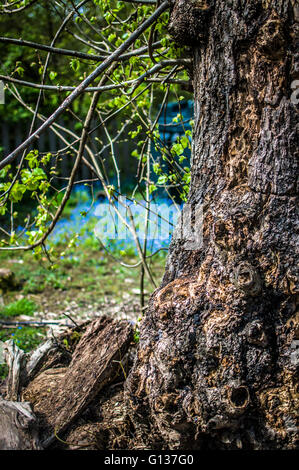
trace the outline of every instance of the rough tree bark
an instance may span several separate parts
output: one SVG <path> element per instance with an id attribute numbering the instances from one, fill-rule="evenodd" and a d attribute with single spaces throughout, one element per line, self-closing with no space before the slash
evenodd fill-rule
<path id="1" fill-rule="evenodd" d="M 296 213 L 296 128 L 298 124 L 298 110 L 294 96 L 294 81 L 299 79 L 298 56 L 295 51 L 298 38 L 299 7 L 294 0 L 176 0 L 172 5 L 170 31 L 176 40 L 191 47 L 194 63 L 192 76 L 195 98 L 195 124 L 191 190 L 188 203 L 192 208 L 203 207 L 203 244 L 190 251 L 186 240 L 176 234 L 173 239 L 162 286 L 154 292 L 141 327 L 141 337 L 136 360 L 126 385 L 126 395 L 132 420 L 137 427 L 141 448 L 289 449 L 296 447 L 298 394 L 296 347 L 299 339 L 298 316 L 296 309 L 297 278 L 295 253 Z"/>

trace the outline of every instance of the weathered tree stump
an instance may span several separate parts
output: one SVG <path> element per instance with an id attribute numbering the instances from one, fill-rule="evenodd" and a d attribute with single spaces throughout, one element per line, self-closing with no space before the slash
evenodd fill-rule
<path id="1" fill-rule="evenodd" d="M 55 435 L 62 432 L 78 417 L 105 385 L 114 380 L 119 373 L 123 373 L 121 363 L 132 339 L 132 328 L 127 321 L 119 322 L 103 317 L 89 325 L 78 344 L 73 355 L 71 363 L 67 368 L 50 370 L 45 371 L 29 384 L 23 394 L 23 398 L 32 402 L 35 412 L 43 424 L 43 433 L 46 439 L 43 445 L 47 446 L 55 440 Z"/>
<path id="2" fill-rule="evenodd" d="M 56 359 L 61 358 L 58 341 L 48 340 L 27 358 L 9 343 L 7 347 L 6 357 L 10 367 L 10 373 L 7 383 L 8 388 L 7 396 L 16 398 L 21 395 L 23 401 L 20 405 L 16 402 L 4 401 L 5 407 L 2 411 L 3 421 L 2 426 L 6 428 L 9 435 L 2 443 L 3 448 L 33 448 L 37 446 L 45 448 L 56 442 L 61 442 L 61 435 L 73 425 L 72 443 L 76 447 L 74 440 L 76 435 L 74 423 L 82 414 L 99 394 L 104 387 L 112 384 L 119 375 L 121 383 L 125 378 L 126 355 L 133 338 L 131 325 L 126 321 L 116 321 L 106 317 L 102 317 L 87 326 L 74 350 L 71 360 L 68 365 L 64 357 L 60 364 Z M 12 411 L 14 403 L 19 411 L 29 410 L 29 402 L 35 412 L 27 418 L 36 423 L 34 433 L 38 427 L 39 435 L 38 442 L 29 429 L 27 434 L 15 424 L 15 419 Z M 11 438 L 15 432 L 15 439 Z"/>

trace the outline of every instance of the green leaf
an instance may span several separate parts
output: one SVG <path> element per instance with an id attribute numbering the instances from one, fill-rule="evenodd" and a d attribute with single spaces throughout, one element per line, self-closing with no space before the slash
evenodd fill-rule
<path id="1" fill-rule="evenodd" d="M 80 66 L 80 62 L 78 58 L 72 58 L 70 62 L 70 66 L 74 72 L 77 72 L 79 70 Z"/>
<path id="2" fill-rule="evenodd" d="M 57 74 L 57 72 L 51 71 L 50 70 L 49 76 L 50 80 L 54 80 L 56 78 Z"/>
<path id="3" fill-rule="evenodd" d="M 166 175 L 160 175 L 157 181 L 158 184 L 162 185 L 166 184 L 168 180 L 168 176 Z"/>

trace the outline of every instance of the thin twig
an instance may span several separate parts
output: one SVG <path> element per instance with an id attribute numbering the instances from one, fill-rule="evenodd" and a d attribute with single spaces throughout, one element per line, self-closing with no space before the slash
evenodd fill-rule
<path id="1" fill-rule="evenodd" d="M 130 37 L 121 44 L 118 49 L 105 60 L 85 79 L 78 86 L 63 102 L 49 118 L 28 138 L 9 155 L 0 162 L 0 170 L 10 163 L 26 148 L 48 128 L 71 104 L 88 86 L 115 61 L 118 59 L 121 54 L 129 48 L 144 31 L 156 21 L 159 17 L 169 6 L 169 1 L 167 0 L 164 3 L 132 33 Z"/>

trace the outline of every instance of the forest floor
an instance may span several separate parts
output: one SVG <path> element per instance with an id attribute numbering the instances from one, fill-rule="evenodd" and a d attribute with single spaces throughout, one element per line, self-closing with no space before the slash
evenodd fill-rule
<path id="1" fill-rule="evenodd" d="M 87 239 L 67 251 L 62 243 L 58 251 L 64 254 L 51 261 L 45 256 L 35 259 L 31 252 L 0 253 L 0 268 L 6 268 L 13 271 L 16 285 L 0 294 L 0 341 L 13 339 L 19 347 L 27 352 L 33 349 L 48 336 L 59 334 L 68 325 L 93 319 L 104 314 L 117 319 L 125 319 L 137 323 L 142 313 L 140 302 L 140 268 L 126 268 L 108 255 L 94 239 Z M 163 274 L 165 259 L 165 252 L 161 252 L 150 260 L 150 262 L 158 286 Z M 29 322 L 56 322 L 58 323 L 40 327 L 33 325 L 15 325 L 8 327 L 2 323 L 6 321 Z M 113 255 L 128 264 L 135 264 L 140 260 L 132 253 L 123 257 L 114 251 Z M 145 278 L 145 302 L 155 287 Z M 0 379 L 6 376 L 6 366 L 0 364 Z"/>
<path id="2" fill-rule="evenodd" d="M 77 188 L 65 207 L 62 217 L 47 241 L 47 252 L 40 253 L 16 251 L 0 251 L 0 268 L 11 270 L 16 281 L 8 288 L 0 290 L 0 342 L 13 339 L 18 347 L 28 352 L 37 347 L 46 337 L 59 334 L 65 327 L 104 315 L 117 319 L 126 319 L 137 324 L 142 312 L 140 294 L 140 265 L 134 268 L 129 268 L 122 265 L 136 265 L 140 260 L 136 253 L 135 241 L 116 239 L 106 241 L 104 247 L 95 234 L 95 227 L 99 220 L 95 215 L 95 203 L 87 189 L 83 186 Z M 156 253 L 148 259 L 148 264 L 151 269 L 157 286 L 160 284 L 165 265 L 167 241 L 155 245 L 152 241 L 148 241 L 148 254 Z M 145 304 L 155 287 L 145 274 L 143 291 Z M 6 376 L 7 368 L 0 362 L 0 380 Z M 3 322 L 27 322 L 27 324 L 11 325 Z M 53 322 L 46 325 L 37 325 L 36 322 Z M 30 205 L 22 210 L 30 212 Z"/>

